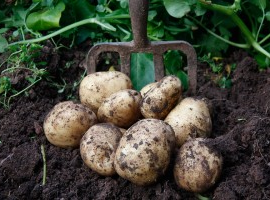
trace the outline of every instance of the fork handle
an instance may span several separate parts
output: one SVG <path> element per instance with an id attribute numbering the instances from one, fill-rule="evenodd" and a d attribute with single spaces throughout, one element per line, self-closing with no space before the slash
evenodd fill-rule
<path id="1" fill-rule="evenodd" d="M 137 48 L 144 48 L 148 46 L 149 45 L 149 41 L 147 37 L 147 20 L 148 16 L 149 0 L 129 0 L 129 9 L 131 20 L 132 30 L 133 34 L 133 38 L 134 46 Z"/>

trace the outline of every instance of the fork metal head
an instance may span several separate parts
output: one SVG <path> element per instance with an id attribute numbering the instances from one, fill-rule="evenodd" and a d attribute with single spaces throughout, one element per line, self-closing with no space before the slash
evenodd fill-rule
<path id="1" fill-rule="evenodd" d="M 163 56 L 166 51 L 171 50 L 178 50 L 182 52 L 182 53 L 186 55 L 187 62 L 187 66 L 189 81 L 189 88 L 188 93 L 195 95 L 196 91 L 197 83 L 197 56 L 195 51 L 193 47 L 188 43 L 184 41 L 160 41 L 158 42 L 151 42 L 145 47 L 135 47 L 133 42 L 124 42 L 102 43 L 98 44 L 92 47 L 89 52 L 87 58 L 87 73 L 90 74 L 96 72 L 97 61 L 100 53 L 105 52 L 115 52 L 119 53 L 120 59 L 121 71 L 129 76 L 130 76 L 130 66 L 131 54 L 141 52 L 148 53 L 152 53 L 153 55 L 155 70 L 155 80 L 157 81 L 164 77 L 165 73 Z"/>
<path id="2" fill-rule="evenodd" d="M 189 88 L 188 93 L 194 96 L 196 92 L 197 80 L 197 56 L 195 51 L 193 47 L 188 43 L 184 41 L 164 41 L 152 42 L 148 40 L 147 35 L 147 21 L 149 4 L 149 0 L 129 0 L 129 10 L 131 18 L 131 22 L 133 35 L 133 41 L 129 42 L 124 42 L 102 43 L 96 45 L 91 48 L 88 54 L 86 59 L 87 65 L 87 72 L 88 74 L 96 72 L 96 67 L 99 54 L 103 52 L 115 52 L 119 53 L 121 66 L 121 71 L 129 76 L 130 76 L 130 62 L 132 53 L 152 53 L 154 58 L 155 74 L 155 80 L 157 81 L 164 77 L 165 73 L 163 55 L 166 51 L 171 50 L 178 50 L 185 54 L 187 59 L 187 65 L 189 80 Z"/>

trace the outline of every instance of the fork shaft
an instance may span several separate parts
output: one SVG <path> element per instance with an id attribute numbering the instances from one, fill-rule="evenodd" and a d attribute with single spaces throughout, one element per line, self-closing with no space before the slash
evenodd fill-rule
<path id="1" fill-rule="evenodd" d="M 129 0 L 129 9 L 131 20 L 131 21 L 133 36 L 134 47 L 137 48 L 144 48 L 148 46 L 149 45 L 149 41 L 147 37 L 147 20 L 148 16 L 149 0 Z"/>

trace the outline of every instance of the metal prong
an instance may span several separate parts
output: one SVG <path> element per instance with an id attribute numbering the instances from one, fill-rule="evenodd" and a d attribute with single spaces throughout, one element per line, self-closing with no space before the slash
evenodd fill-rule
<path id="1" fill-rule="evenodd" d="M 164 77 L 165 75 L 164 64 L 163 59 L 163 55 L 161 54 L 154 54 L 154 58 L 155 74 L 155 80 L 158 81 Z"/>
<path id="2" fill-rule="evenodd" d="M 127 53 L 118 53 L 120 54 L 121 66 L 121 72 L 127 75 L 128 76 L 130 76 L 130 71 L 131 71 L 130 67 L 131 57 L 130 53 L 128 51 L 128 55 Z"/>

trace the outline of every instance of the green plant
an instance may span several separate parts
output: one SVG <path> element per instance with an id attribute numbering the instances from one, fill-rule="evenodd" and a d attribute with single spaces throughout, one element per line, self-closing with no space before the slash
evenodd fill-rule
<path id="1" fill-rule="evenodd" d="M 7 97 L 8 93 L 11 89 L 11 85 L 10 78 L 6 76 L 1 76 L 3 77 L 0 77 L 0 103 L 4 105 L 5 106 L 7 105 L 6 102 Z"/>
<path id="2" fill-rule="evenodd" d="M 110 40 L 119 41 L 130 41 L 132 38 L 131 28 L 128 11 L 128 0 L 109 1 L 105 0 L 99 0 L 96 5 L 91 4 L 86 0 L 79 1 L 75 0 L 71 1 L 55 1 L 35 0 L 27 9 L 23 9 L 23 5 L 18 5 L 11 10 L 14 16 L 19 9 L 23 14 L 18 17 L 8 17 L 1 22 L 7 27 L 1 33 L 9 31 L 12 26 L 18 29 L 23 40 L 9 43 L 2 37 L 1 43 L 3 47 L 9 47 L 20 44 L 30 44 L 50 39 L 56 36 L 64 38 L 72 37 L 72 43 L 79 43 L 83 41 L 87 38 L 91 38 L 94 43 L 97 42 Z M 148 21 L 148 35 L 151 40 L 172 39 L 184 31 L 191 30 L 191 27 L 187 25 L 184 29 L 176 28 L 178 22 L 169 17 L 165 10 L 162 0 L 152 0 L 150 6 Z M 153 81 L 153 75 L 148 74 L 153 72 L 153 61 L 151 56 L 144 55 L 142 56 L 134 54 L 132 60 L 132 78 L 137 86 L 138 81 L 142 85 L 135 88 L 139 89 L 149 82 Z M 187 75 L 183 72 L 180 73 L 176 74 L 186 82 Z M 33 38 L 25 41 L 24 34 L 30 34 Z M 177 71 L 172 69 L 172 65 L 167 73 L 173 73 Z M 45 30 L 49 34 L 42 36 L 40 32 Z M 140 77 L 144 77 L 142 83 Z M 185 89 L 188 85 L 185 83 Z M 0 49 L 4 52 L 4 48 Z M 51 17 L 54 19 L 50 21 Z M 59 29 L 60 24 L 62 28 Z"/>
<path id="3" fill-rule="evenodd" d="M 30 44 L 26 45 L 16 46 L 16 48 L 10 48 L 11 53 L 5 62 L 1 63 L 2 67 L 5 63 L 6 69 L 1 72 L 0 81 L 0 95 L 1 93 L 0 100 L 1 104 L 5 107 L 9 107 L 11 99 L 19 95 L 28 91 L 32 87 L 40 81 L 44 77 L 49 76 L 45 68 L 39 68 L 47 64 L 44 62 L 38 62 L 34 60 L 39 57 L 40 53 L 41 46 L 37 44 Z M 11 86 L 11 82 L 17 82 L 15 81 L 18 77 L 20 73 L 24 77 L 27 82 L 26 86 L 17 90 Z"/>
<path id="4" fill-rule="evenodd" d="M 208 51 L 216 54 L 222 52 L 220 51 L 226 52 L 229 46 L 229 45 L 248 50 L 254 55 L 261 68 L 269 67 L 270 61 L 270 34 L 268 28 L 270 24 L 270 5 L 269 1 L 263 0 L 255 0 L 251 1 L 245 0 L 236 0 L 231 4 L 225 1 L 221 1 L 215 0 L 211 1 L 203 0 L 164 0 L 165 7 L 171 16 L 182 19 L 189 19 L 199 26 L 206 30 L 206 34 L 201 34 L 201 42 L 198 42 L 204 53 Z M 236 41 L 232 43 L 231 38 Z M 208 12 L 211 9 L 212 13 Z"/>
<path id="5" fill-rule="evenodd" d="M 270 63 L 270 34 L 267 28 L 270 24 L 270 5 L 269 1 L 263 0 L 237 0 L 228 2 L 221 0 L 208 1 L 204 0 L 151 0 L 149 10 L 147 31 L 149 39 L 157 41 L 160 40 L 185 40 L 191 43 L 196 49 L 200 57 L 210 54 L 213 56 L 219 56 L 229 51 L 231 46 L 248 50 L 256 59 L 261 69 L 269 67 Z M 100 42 L 113 41 L 128 41 L 132 40 L 132 34 L 129 16 L 128 5 L 128 0 L 100 0 L 96 1 L 80 0 L 33 0 L 32 2 L 26 1 L 16 1 L 17 5 L 4 6 L 0 13 L 0 22 L 3 26 L 0 30 L 0 51 L 2 52 L 8 48 L 15 48 L 17 45 L 39 43 L 42 45 L 42 41 L 51 39 L 57 48 L 62 46 L 60 41 L 63 39 L 71 41 L 69 47 L 76 45 L 90 38 L 93 44 Z M 152 55 L 133 54 L 131 59 L 132 71 L 131 77 L 137 91 L 146 84 L 153 81 L 154 70 Z M 188 77 L 184 69 L 184 65 L 185 61 L 180 52 L 170 51 L 164 54 L 166 73 L 177 75 L 183 83 L 186 90 L 188 86 Z M 227 85 L 229 77 L 223 76 L 220 78 L 222 87 Z M 218 70 L 211 67 L 213 71 Z M 202 29 L 206 31 L 197 31 Z"/>
<path id="6" fill-rule="evenodd" d="M 218 85 L 219 85 L 220 88 L 230 88 L 232 84 L 231 77 L 231 72 L 236 68 L 236 64 L 235 63 L 223 65 L 225 64 L 219 61 L 223 59 L 220 57 L 212 57 L 211 54 L 207 54 L 209 55 L 204 55 L 203 57 L 199 57 L 199 61 L 202 62 L 207 63 L 210 67 L 212 71 L 215 74 L 210 77 L 212 81 Z"/>

